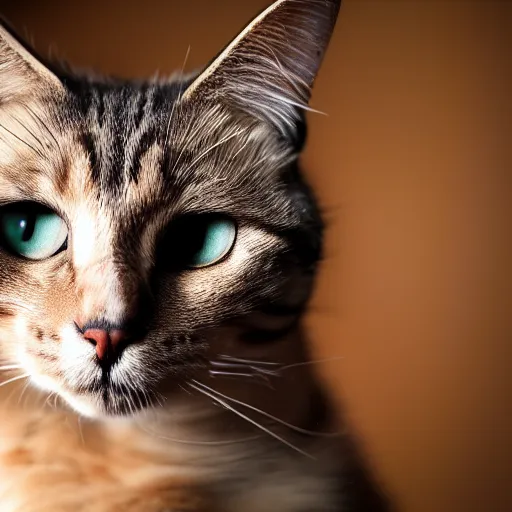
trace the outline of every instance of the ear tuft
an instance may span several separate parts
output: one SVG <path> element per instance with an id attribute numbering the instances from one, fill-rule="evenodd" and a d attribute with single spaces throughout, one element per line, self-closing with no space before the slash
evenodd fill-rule
<path id="1" fill-rule="evenodd" d="M 286 137 L 295 132 L 310 99 L 311 89 L 330 39 L 336 22 L 341 0 L 278 0 L 252 21 L 197 78 L 184 93 L 183 101 L 206 97 L 224 101 L 274 126 Z"/>

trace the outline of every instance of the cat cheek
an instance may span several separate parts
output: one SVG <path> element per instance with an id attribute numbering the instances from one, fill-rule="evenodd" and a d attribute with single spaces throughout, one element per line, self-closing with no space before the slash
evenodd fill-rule
<path id="1" fill-rule="evenodd" d="M 58 350 L 60 340 L 57 335 L 45 333 L 42 329 L 35 327 L 29 328 L 29 336 L 25 338 L 25 342 L 21 350 L 24 353 L 20 357 L 24 362 L 25 367 L 29 370 L 29 373 L 40 374 L 54 373 L 58 368 L 59 361 Z"/>
<path id="2" fill-rule="evenodd" d="M 27 339 L 19 336 L 25 333 L 23 317 L 15 314 L 16 315 L 0 316 L 0 338 L 1 342 L 0 347 L 0 353 L 1 359 L 7 361 L 15 363 L 19 362 L 18 354 L 22 348 L 22 340 Z"/>
<path id="3" fill-rule="evenodd" d="M 282 247 L 282 243 L 276 236 L 251 227 L 245 227 L 239 234 L 236 244 L 226 260 L 218 264 L 184 274 L 182 278 L 182 288 L 188 300 L 192 303 L 200 302 L 203 304 L 208 305 L 212 299 L 217 299 L 225 293 L 233 293 L 237 288 L 244 289 L 246 285 L 243 277 L 250 271 L 264 254 L 270 250 L 275 250 Z"/>
<path id="4" fill-rule="evenodd" d="M 40 335 L 27 337 L 25 344 L 17 350 L 17 359 L 30 376 L 32 381 L 36 386 L 44 391 L 62 393 L 67 386 L 69 379 L 73 380 L 87 368 L 87 362 L 93 359 L 91 347 L 80 338 L 72 326 L 66 326 L 53 334 L 44 333 Z"/>

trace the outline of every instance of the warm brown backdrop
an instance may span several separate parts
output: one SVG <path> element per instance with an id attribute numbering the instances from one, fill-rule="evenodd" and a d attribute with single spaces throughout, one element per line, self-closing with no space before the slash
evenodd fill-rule
<path id="1" fill-rule="evenodd" d="M 330 222 L 328 252 L 310 321 L 317 343 L 317 357 L 344 356 L 325 365 L 325 374 L 362 436 L 381 478 L 406 512 L 511 511 L 512 473 L 511 438 L 511 397 L 507 371 L 511 368 L 512 322 L 510 252 L 512 184 L 512 40 L 512 2 L 347 0 L 342 8 L 339 24 L 314 92 L 313 105 L 330 116 L 311 116 L 311 133 L 304 162 L 326 208 Z M 0 1 L 1 10 L 18 28 L 29 33 L 41 51 L 49 49 L 75 64 L 126 76 L 141 76 L 180 68 L 189 43 L 191 49 L 188 70 L 207 62 L 268 0 L 166 0 Z"/>

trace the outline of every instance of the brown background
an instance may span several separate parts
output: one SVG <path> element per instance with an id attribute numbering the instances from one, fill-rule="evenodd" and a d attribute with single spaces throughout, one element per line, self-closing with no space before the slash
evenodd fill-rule
<path id="1" fill-rule="evenodd" d="M 326 375 L 359 431 L 382 480 L 405 511 L 511 511 L 512 465 L 509 447 L 512 431 L 511 398 L 507 372 L 511 367 L 510 241 L 512 153 L 511 2 L 347 0 L 314 92 L 312 106 L 329 114 L 310 117 L 311 134 L 303 162 L 324 204 L 330 225 L 327 256 L 310 320 L 317 343 L 317 357 L 344 357 L 323 365 Z M 2 12 L 22 31 L 32 35 L 37 47 L 78 65 L 126 76 L 142 76 L 181 68 L 189 43 L 191 47 L 187 70 L 206 63 L 268 1 L 264 0 L 124 1 L 90 0 L 86 2 L 1 0 Z"/>

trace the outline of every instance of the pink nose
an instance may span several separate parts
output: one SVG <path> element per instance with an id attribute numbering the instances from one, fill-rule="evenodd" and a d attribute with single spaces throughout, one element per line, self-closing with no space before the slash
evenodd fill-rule
<path id="1" fill-rule="evenodd" d="M 126 331 L 115 329 L 109 331 L 97 328 L 92 328 L 87 330 L 83 333 L 84 338 L 88 340 L 95 345 L 97 355 L 100 360 L 104 360 L 109 356 L 116 356 L 121 343 L 126 341 L 128 337 Z"/>

